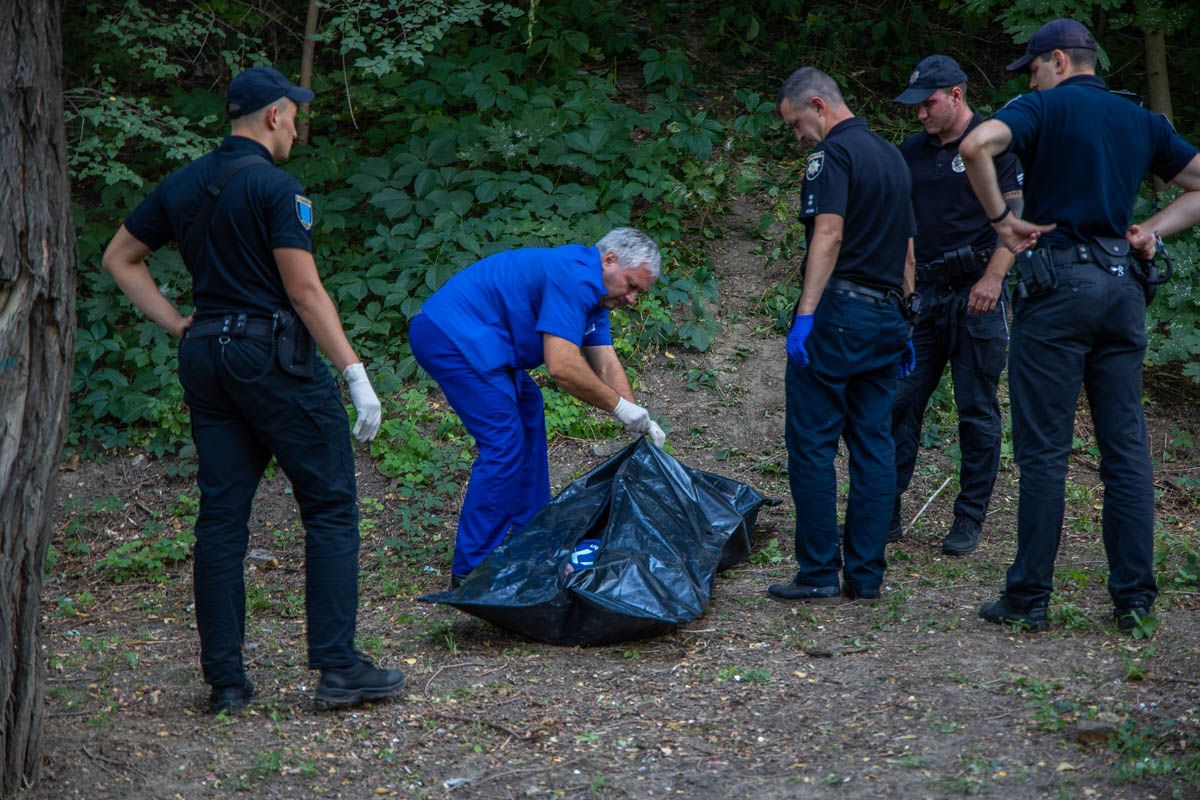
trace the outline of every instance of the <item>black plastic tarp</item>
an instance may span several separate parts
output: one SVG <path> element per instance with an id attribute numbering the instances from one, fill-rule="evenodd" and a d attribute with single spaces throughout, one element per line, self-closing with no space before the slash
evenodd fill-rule
<path id="1" fill-rule="evenodd" d="M 457 589 L 420 597 L 420 601 L 447 604 L 534 640 L 563 645 L 597 645 L 660 634 L 702 615 L 710 601 L 715 574 L 744 560 L 750 552 L 750 540 L 759 508 L 767 501 L 753 488 L 722 476 L 686 467 L 643 437 L 564 489 L 523 528 L 513 531 Z M 572 570 L 569 557 L 579 541 L 600 540 L 593 567 Z"/>

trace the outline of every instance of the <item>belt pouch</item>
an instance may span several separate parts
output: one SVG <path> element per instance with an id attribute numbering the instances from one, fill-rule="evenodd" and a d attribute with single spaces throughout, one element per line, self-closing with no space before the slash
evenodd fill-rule
<path id="1" fill-rule="evenodd" d="M 1040 248 L 1033 251 L 1026 251 L 1025 255 L 1017 260 L 1017 269 L 1019 281 L 1025 288 L 1025 296 L 1030 297 L 1036 296 L 1050 292 L 1058 286 L 1057 277 L 1050 250 L 1046 248 Z"/>
<path id="2" fill-rule="evenodd" d="M 1126 267 L 1130 266 L 1130 243 L 1123 237 L 1111 237 L 1093 236 L 1090 243 L 1093 256 L 1102 267 L 1113 274 L 1122 275 Z"/>
<path id="3" fill-rule="evenodd" d="M 279 310 L 274 313 L 275 328 L 279 331 L 277 338 L 277 352 L 280 365 L 285 372 L 300 378 L 311 378 L 315 373 L 315 347 L 310 333 L 297 315 L 289 311 Z"/>

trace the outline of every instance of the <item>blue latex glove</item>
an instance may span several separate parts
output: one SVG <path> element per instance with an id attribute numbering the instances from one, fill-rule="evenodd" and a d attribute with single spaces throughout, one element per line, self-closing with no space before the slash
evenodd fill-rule
<path id="1" fill-rule="evenodd" d="M 901 379 L 907 378 L 915 371 L 917 363 L 917 359 L 913 342 L 910 337 L 906 343 L 906 351 L 902 353 L 898 376 Z"/>
<path id="2" fill-rule="evenodd" d="M 809 358 L 805 348 L 805 343 L 813 327 L 813 315 L 796 315 L 787 338 L 786 349 L 789 360 L 799 367 L 807 366 Z"/>

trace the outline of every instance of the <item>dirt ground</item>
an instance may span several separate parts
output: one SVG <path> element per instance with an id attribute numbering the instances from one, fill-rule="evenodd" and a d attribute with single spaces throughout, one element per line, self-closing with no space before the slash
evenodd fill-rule
<path id="1" fill-rule="evenodd" d="M 407 541 L 393 484 L 360 452 L 360 494 L 364 502 L 360 648 L 408 674 L 403 697 L 346 713 L 317 712 L 310 703 L 316 675 L 305 669 L 300 528 L 285 479 L 274 475 L 261 486 L 253 522 L 247 657 L 259 700 L 245 717 L 213 720 L 204 711 L 208 691 L 200 679 L 188 564 L 172 567 L 166 580 L 115 581 L 95 567 L 101 555 L 152 521 L 179 526 L 169 512 L 192 487 L 175 463 L 122 452 L 106 462 L 64 465 L 54 543 L 60 559 L 46 586 L 43 640 L 50 669 L 44 770 L 29 798 L 209 798 L 234 794 L 271 798 L 713 797 L 912 798 L 1199 798 L 1200 578 L 1195 560 L 1199 462 L 1189 438 L 1200 434 L 1193 410 L 1148 404 L 1160 497 L 1160 626 L 1148 640 L 1119 634 L 1111 622 L 1099 521 L 1101 490 L 1086 414 L 1080 416 L 1050 633 L 1032 635 L 982 623 L 977 606 L 996 595 L 1013 552 L 1017 474 L 1005 457 L 981 548 L 966 559 L 945 558 L 937 547 L 951 520 L 957 476 L 950 430 L 943 445 L 923 451 L 905 507 L 907 520 L 932 501 L 890 554 L 882 602 L 806 609 L 770 601 L 763 589 L 791 576 L 793 509 L 788 501 L 783 440 L 783 337 L 771 331 L 760 299 L 786 278 L 786 264 L 764 265 L 754 233 L 760 208 L 739 200 L 725 219 L 710 252 L 720 279 L 722 334 L 709 353 L 652 353 L 640 372 L 640 399 L 670 424 L 673 454 L 686 464 L 737 478 L 785 502 L 760 514 L 753 559 L 718 578 L 706 616 L 661 638 L 587 650 L 529 643 L 451 609 L 420 604 L 414 598 L 446 584 L 456 506 L 441 514 L 421 565 L 410 569 L 384 558 L 384 541 Z M 600 462 L 606 443 L 560 440 L 550 450 L 555 488 Z"/>

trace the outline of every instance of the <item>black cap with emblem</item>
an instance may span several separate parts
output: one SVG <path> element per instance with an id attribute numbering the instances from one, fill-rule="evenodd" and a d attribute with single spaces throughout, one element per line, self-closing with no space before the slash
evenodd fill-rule
<path id="1" fill-rule="evenodd" d="M 1093 36 L 1083 24 L 1071 19 L 1055 19 L 1045 24 L 1034 33 L 1028 42 L 1025 54 L 1020 58 L 1006 66 L 1006 70 L 1012 72 L 1021 70 L 1035 57 L 1057 50 L 1080 49 L 1097 50 L 1097 44 Z"/>
<path id="2" fill-rule="evenodd" d="M 907 105 L 919 104 L 927 99 L 937 90 L 967 83 L 967 76 L 953 58 L 945 55 L 935 54 L 922 60 L 910 76 L 907 89 L 895 98 L 895 102 Z"/>

